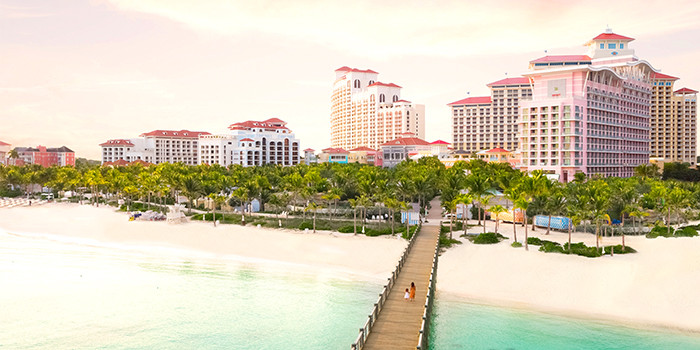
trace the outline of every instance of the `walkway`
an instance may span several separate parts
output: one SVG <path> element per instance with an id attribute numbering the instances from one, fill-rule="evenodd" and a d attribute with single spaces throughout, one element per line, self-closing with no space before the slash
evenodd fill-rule
<path id="1" fill-rule="evenodd" d="M 432 208 L 429 212 L 428 223 L 424 224 L 392 289 L 385 304 L 369 334 L 364 349 L 415 349 L 418 342 L 424 308 L 433 261 L 440 228 L 439 224 L 441 217 L 441 208 L 439 200 L 434 200 L 430 203 Z M 415 282 L 417 289 L 415 301 L 407 303 L 404 298 L 405 289 L 410 287 L 411 282 Z"/>

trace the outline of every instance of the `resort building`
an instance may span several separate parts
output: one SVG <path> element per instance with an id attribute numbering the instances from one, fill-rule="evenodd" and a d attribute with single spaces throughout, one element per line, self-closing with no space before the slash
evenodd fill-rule
<path id="1" fill-rule="evenodd" d="M 376 150 L 379 145 L 395 138 L 404 133 L 409 132 L 415 137 L 424 138 L 425 132 L 425 106 L 401 99 L 401 87 L 392 83 L 383 83 L 378 81 L 378 73 L 371 70 L 363 70 L 346 67 L 341 67 L 335 71 L 336 75 L 331 102 L 331 147 L 337 148 L 352 149 L 359 147 L 368 147 Z"/>
<path id="2" fill-rule="evenodd" d="M 498 147 L 513 150 L 517 148 L 518 136 L 518 130 L 519 100 L 524 99 L 530 99 L 532 95 L 530 80 L 524 77 L 517 77 L 498 80 L 487 85 L 491 90 L 491 96 L 471 97 L 450 103 L 452 118 L 452 140 L 455 149 L 473 153 Z"/>
<path id="3" fill-rule="evenodd" d="M 381 166 L 381 162 L 377 155 L 377 150 L 372 149 L 368 147 L 362 146 L 349 150 L 348 159 L 348 163 L 354 163 L 374 165 Z"/>
<path id="4" fill-rule="evenodd" d="M 231 135 L 202 135 L 199 139 L 199 164 L 218 164 L 225 166 L 236 164 L 244 166 L 256 166 L 268 164 L 276 164 L 286 166 L 297 165 L 300 161 L 300 142 L 286 125 L 287 123 L 277 118 L 273 118 L 262 121 L 248 121 L 230 124 Z"/>
<path id="5" fill-rule="evenodd" d="M 140 135 L 140 138 L 128 139 L 118 139 L 110 140 L 100 145 L 102 149 L 102 163 L 109 162 L 114 162 L 122 159 L 128 162 L 139 160 L 154 164 L 167 163 L 181 163 L 189 165 L 196 165 L 198 161 L 198 140 L 201 135 L 210 135 L 206 132 L 183 130 L 176 131 L 172 130 L 155 130 Z"/>
<path id="6" fill-rule="evenodd" d="M 20 147 L 14 148 L 18 155 L 18 159 L 12 161 L 12 165 L 37 164 L 43 167 L 60 166 L 75 166 L 75 153 L 70 149 L 64 146 L 56 148 L 48 148 L 44 146 L 37 146 L 36 148 L 28 147 Z"/>
<path id="7" fill-rule="evenodd" d="M 413 137 L 411 133 L 407 133 L 398 138 L 385 143 L 381 144 L 379 149 L 382 160 L 382 167 L 393 167 L 405 160 L 409 159 L 413 156 L 418 156 L 431 155 L 431 144 L 424 140 L 416 137 Z"/>
<path id="8" fill-rule="evenodd" d="M 635 39 L 616 34 L 609 30 L 588 41 L 588 55 L 547 56 L 530 62 L 530 72 L 523 74 L 532 81 L 532 99 L 520 101 L 521 115 L 519 122 L 519 150 L 521 154 L 521 170 L 541 169 L 565 182 L 571 181 L 577 172 L 593 175 L 628 177 L 633 175 L 635 166 L 649 163 L 650 124 L 650 109 L 654 68 L 647 62 L 636 57 L 629 43 Z"/>
<path id="9" fill-rule="evenodd" d="M 314 163 L 318 163 L 318 158 L 315 153 L 315 149 L 308 148 L 304 150 L 304 161 L 306 165 L 309 165 Z"/>
<path id="10" fill-rule="evenodd" d="M 8 165 L 7 164 L 7 158 L 9 157 L 9 153 L 11 149 L 11 144 L 0 141 L 0 164 Z"/>
<path id="11" fill-rule="evenodd" d="M 348 164 L 348 157 L 350 152 L 344 149 L 340 148 L 335 148 L 331 147 L 322 150 L 318 157 L 318 163 L 333 163 Z"/>
<path id="12" fill-rule="evenodd" d="M 679 78 L 659 73 L 652 73 L 653 90 L 651 105 L 651 134 L 650 153 L 651 161 L 656 163 L 677 162 L 685 162 L 694 165 L 696 161 L 696 137 L 697 121 L 696 98 L 697 91 L 685 88 L 674 91 L 674 84 Z"/>

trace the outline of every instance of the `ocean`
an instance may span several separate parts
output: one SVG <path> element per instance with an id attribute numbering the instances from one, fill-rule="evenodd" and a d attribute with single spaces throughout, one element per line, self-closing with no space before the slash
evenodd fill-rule
<path id="1" fill-rule="evenodd" d="M 191 251 L 128 246 L 48 235 L 10 234 L 0 231 L 0 349 L 349 349 L 381 289 L 380 283 L 272 264 L 248 263 Z M 700 349 L 700 336 L 668 331 L 641 330 L 621 325 L 473 304 L 442 296 L 438 291 L 431 328 L 430 349 Z"/>

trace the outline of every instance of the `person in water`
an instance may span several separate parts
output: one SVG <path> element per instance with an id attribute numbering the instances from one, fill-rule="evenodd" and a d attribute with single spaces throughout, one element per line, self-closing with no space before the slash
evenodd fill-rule
<path id="1" fill-rule="evenodd" d="M 415 282 L 411 282 L 410 293 L 410 299 L 411 301 L 415 300 L 416 288 L 416 287 L 414 283 Z"/>

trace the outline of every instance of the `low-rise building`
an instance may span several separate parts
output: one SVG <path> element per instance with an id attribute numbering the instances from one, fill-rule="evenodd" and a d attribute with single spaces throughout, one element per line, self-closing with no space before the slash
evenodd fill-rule
<path id="1" fill-rule="evenodd" d="M 308 148 L 304 150 L 304 161 L 306 165 L 309 165 L 314 163 L 318 163 L 318 158 L 315 153 L 315 149 Z"/>
<path id="2" fill-rule="evenodd" d="M 318 158 L 318 163 L 336 163 L 347 164 L 348 160 L 349 152 L 344 149 L 340 148 L 335 148 L 331 147 L 329 148 L 323 149 Z"/>
<path id="3" fill-rule="evenodd" d="M 11 149 L 11 144 L 0 141 L 0 164 L 7 164 L 7 158 L 9 157 L 9 153 Z"/>
<path id="4" fill-rule="evenodd" d="M 380 157 L 378 160 L 377 154 L 377 150 L 372 149 L 368 147 L 361 146 L 350 150 L 349 149 L 348 162 L 351 163 L 367 164 L 372 165 L 381 166 Z M 379 161 L 379 164 L 376 163 Z"/>
<path id="5" fill-rule="evenodd" d="M 152 164 L 169 163 L 176 163 L 180 162 L 189 165 L 196 165 L 198 161 L 198 144 L 200 135 L 211 135 L 207 132 L 183 130 L 176 131 L 174 130 L 155 130 L 150 132 L 141 134 L 140 138 L 124 139 L 114 139 L 100 144 L 102 151 L 102 163 L 123 160 L 130 162 L 141 160 Z"/>
<path id="6" fill-rule="evenodd" d="M 19 147 L 15 148 L 18 158 L 14 165 L 33 164 L 38 164 L 43 167 L 60 166 L 75 166 L 75 153 L 70 149 L 64 146 L 53 148 L 48 148 L 44 146 L 37 146 L 36 148 L 30 147 Z"/>
<path id="7" fill-rule="evenodd" d="M 382 167 L 393 167 L 415 155 L 423 154 L 429 154 L 431 150 L 431 144 L 426 141 L 416 137 L 412 137 L 405 133 L 403 136 L 380 145 L 380 152 L 382 159 Z"/>

